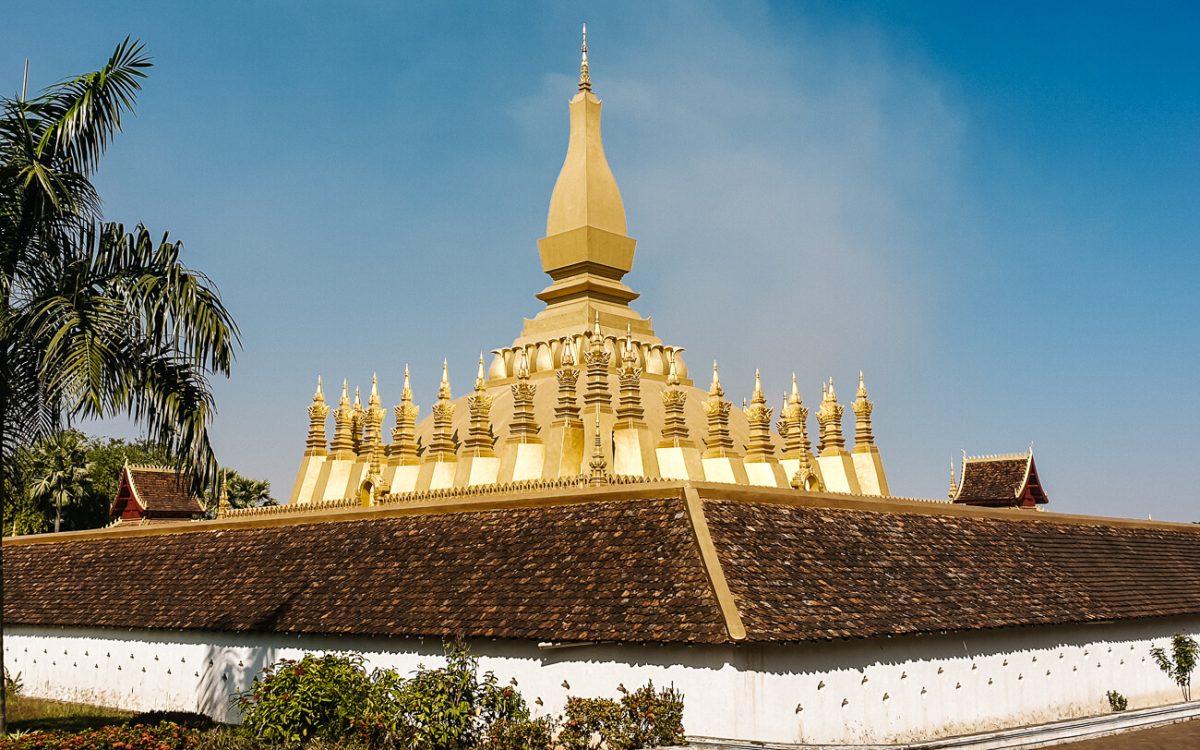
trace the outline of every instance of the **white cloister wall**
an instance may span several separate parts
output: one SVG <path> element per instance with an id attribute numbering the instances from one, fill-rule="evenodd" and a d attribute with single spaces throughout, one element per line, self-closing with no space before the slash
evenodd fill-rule
<path id="1" fill-rule="evenodd" d="M 1152 645 L 1168 646 L 1171 634 L 1183 632 L 1200 638 L 1200 616 L 1085 626 L 1063 626 L 821 643 L 718 646 L 611 644 L 549 648 L 527 641 L 472 641 L 471 649 L 503 682 L 515 677 L 526 700 L 542 697 L 545 711 L 560 712 L 568 695 L 617 697 L 616 685 L 673 684 L 685 693 L 685 727 L 689 736 L 781 743 L 901 743 L 1107 712 L 1106 691 L 1115 689 L 1129 697 L 1131 709 L 1181 701 L 1180 689 L 1158 669 L 1148 654 Z M 20 673 L 26 694 L 140 710 L 165 709 L 199 711 L 230 722 L 239 718 L 229 699 L 269 663 L 310 652 L 353 651 L 362 653 L 370 666 L 393 667 L 404 673 L 441 663 L 441 643 L 432 639 L 323 637 L 166 631 L 38 628 L 8 627 L 3 643 L 9 674 Z"/>

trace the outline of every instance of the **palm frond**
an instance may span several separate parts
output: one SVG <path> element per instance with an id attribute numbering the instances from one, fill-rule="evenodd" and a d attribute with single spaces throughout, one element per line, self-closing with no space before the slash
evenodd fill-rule
<path id="1" fill-rule="evenodd" d="M 38 153 L 55 152 L 65 158 L 72 167 L 83 174 L 92 174 L 113 135 L 121 129 L 122 114 L 132 111 L 146 71 L 152 64 L 141 42 L 126 37 L 116 48 L 106 64 L 99 70 L 60 82 L 38 100 L 42 114 L 49 123 L 38 141 Z"/>

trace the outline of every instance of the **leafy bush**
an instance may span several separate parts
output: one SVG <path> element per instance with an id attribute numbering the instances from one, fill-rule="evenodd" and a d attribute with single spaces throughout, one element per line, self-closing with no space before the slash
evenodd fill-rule
<path id="1" fill-rule="evenodd" d="M 651 683 L 631 693 L 621 687 L 621 700 L 569 697 L 563 721 L 550 717 L 533 718 L 514 681 L 502 686 L 492 672 L 479 673 L 478 661 L 463 645 L 446 644 L 446 665 L 432 670 L 422 666 L 407 680 L 390 668 L 367 672 L 359 655 L 308 655 L 299 661 L 286 660 L 266 669 L 238 699 L 244 723 L 240 731 L 221 730 L 205 737 L 202 750 L 251 750 L 254 746 L 246 737 L 291 748 L 302 746 L 312 750 L 322 743 L 353 743 L 368 750 L 548 750 L 557 744 L 563 750 L 632 750 L 682 742 L 683 695 L 672 688 L 657 691 Z"/>
<path id="2" fill-rule="evenodd" d="M 39 731 L 0 739 L 0 750 L 195 750 L 199 741 L 199 732 L 175 724 L 163 723 L 155 726 L 139 725 L 128 726 L 114 725 L 78 733 L 45 732 Z"/>
<path id="3" fill-rule="evenodd" d="M 1172 678 L 1181 689 L 1185 701 L 1191 700 L 1190 677 L 1197 664 L 1200 648 L 1194 638 L 1181 634 L 1175 634 L 1172 638 L 1172 652 L 1169 657 L 1161 647 L 1155 647 L 1151 649 L 1150 653 L 1162 671 Z"/>
<path id="4" fill-rule="evenodd" d="M 619 702 L 602 698 L 568 698 L 563 725 L 558 741 L 565 750 L 597 750 L 602 746 L 608 750 L 627 750 L 681 744 L 685 741 L 682 724 L 683 695 L 672 687 L 658 690 L 649 682 L 631 693 L 621 686 L 617 689 L 624 695 Z"/>
<path id="5" fill-rule="evenodd" d="M 1107 697 L 1111 710 L 1115 712 L 1125 711 L 1128 706 L 1128 702 L 1127 698 L 1117 691 L 1113 690 L 1107 692 Z"/>
<path id="6" fill-rule="evenodd" d="M 316 738 L 334 741 L 341 740 L 353 731 L 353 721 L 362 717 L 372 692 L 371 680 L 364 668 L 361 656 L 352 654 L 329 654 L 318 656 L 310 654 L 299 660 L 284 660 L 265 669 L 253 682 L 249 690 L 237 697 L 245 727 L 263 741 L 296 747 Z"/>
<path id="7" fill-rule="evenodd" d="M 568 697 L 563 720 L 563 727 L 557 742 L 566 750 L 598 750 L 603 744 L 611 750 L 624 750 L 624 745 L 617 739 L 621 736 L 622 712 L 619 702 L 606 698 Z"/>
<path id="8" fill-rule="evenodd" d="M 685 740 L 682 721 L 684 707 L 682 694 L 672 686 L 656 691 L 651 681 L 631 693 L 619 688 L 624 694 L 620 702 L 624 711 L 622 733 L 623 746 L 631 750 L 669 745 L 683 744 Z"/>

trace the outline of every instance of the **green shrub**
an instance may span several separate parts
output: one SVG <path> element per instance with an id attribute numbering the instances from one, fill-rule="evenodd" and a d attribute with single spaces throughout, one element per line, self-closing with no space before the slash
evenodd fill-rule
<path id="1" fill-rule="evenodd" d="M 623 695 L 619 702 L 610 699 L 569 697 L 558 742 L 566 750 L 597 750 L 601 747 L 611 750 L 629 750 L 681 744 L 685 741 L 682 722 L 684 696 L 672 687 L 658 690 L 649 682 L 631 693 L 622 686 L 617 688 Z"/>
<path id="2" fill-rule="evenodd" d="M 619 688 L 624 694 L 620 702 L 624 712 L 621 739 L 624 747 L 630 750 L 680 744 L 685 742 L 682 720 L 684 707 L 682 694 L 673 687 L 656 690 L 651 681 L 631 693 Z"/>
<path id="3" fill-rule="evenodd" d="M 368 718 L 376 722 L 363 737 L 371 747 L 402 747 L 408 750 L 462 750 L 478 746 L 488 737 L 489 731 L 497 722 L 525 722 L 529 720 L 529 709 L 513 684 L 500 686 L 493 672 L 478 676 L 478 661 L 462 644 L 446 644 L 446 666 L 435 669 L 420 668 L 409 680 L 394 678 L 394 672 L 381 680 Z"/>
<path id="4" fill-rule="evenodd" d="M 294 748 L 316 738 L 334 741 L 341 740 L 354 730 L 353 721 L 363 716 L 372 692 L 372 683 L 364 668 L 361 656 L 352 654 L 327 654 L 319 656 L 309 654 L 298 660 L 284 660 L 265 669 L 253 682 L 250 688 L 237 699 L 245 727 L 261 740 Z"/>
<path id="5" fill-rule="evenodd" d="M 1117 691 L 1113 690 L 1106 693 L 1111 710 L 1115 712 L 1120 712 L 1126 710 L 1128 706 L 1128 702 L 1127 698 Z"/>
<path id="6" fill-rule="evenodd" d="M 623 710 L 618 702 L 607 698 L 582 698 L 568 696 L 563 721 L 563 726 L 558 738 L 558 743 L 566 750 L 598 750 L 603 744 L 610 750 L 624 750 L 624 746 L 620 742 Z"/>
<path id="7" fill-rule="evenodd" d="M 115 725 L 77 733 L 45 732 L 41 731 L 0 739 L 0 750 L 196 750 L 199 740 L 199 732 L 175 724 L 162 723 L 154 726 L 140 725 L 127 726 Z"/>
<path id="8" fill-rule="evenodd" d="M 481 746 L 485 750 L 549 750 L 554 747 L 556 724 L 552 717 L 545 716 L 536 718 L 531 717 L 500 719 L 494 721 L 488 729 L 487 735 Z"/>

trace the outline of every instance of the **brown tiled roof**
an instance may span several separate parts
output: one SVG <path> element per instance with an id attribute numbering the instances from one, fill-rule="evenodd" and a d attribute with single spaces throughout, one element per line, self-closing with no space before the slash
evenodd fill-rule
<path id="1" fill-rule="evenodd" d="M 709 527 L 750 639 L 780 641 L 877 636 L 906 633 L 1113 620 L 1200 613 L 1200 533 L 978 517 L 967 515 L 886 513 L 715 501 L 707 501 L 706 511 Z"/>
<path id="2" fill-rule="evenodd" d="M 470 636 L 556 640 L 720 641 L 725 628 L 679 499 L 668 499 L 422 516 L 96 540 L 14 547 L 5 551 L 6 621 L 20 624 L 381 635 Z M 128 585 L 128 560 L 138 560 L 136 585 Z"/>
<path id="3" fill-rule="evenodd" d="M 446 637 L 488 637 L 559 641 L 728 642 L 738 616 L 749 641 L 799 641 L 1200 614 L 1200 530 L 1177 525 L 1083 519 L 1030 512 L 834 496 L 699 484 L 697 489 L 661 485 L 634 497 L 633 490 L 575 491 L 484 511 L 453 503 L 425 508 L 351 509 L 326 521 L 296 516 L 254 524 L 229 521 L 181 524 L 176 531 L 135 529 L 67 542 L 12 541 L 5 547 L 6 620 L 11 624 Z M 137 586 L 127 585 L 129 559 L 139 560 Z"/>
<path id="4" fill-rule="evenodd" d="M 1009 457 L 965 460 L 963 466 L 962 481 L 954 502 L 965 503 L 1014 504 L 1024 484 L 1029 460 L 1028 454 Z"/>
<path id="5" fill-rule="evenodd" d="M 127 467 L 135 489 L 137 499 L 146 511 L 179 514 L 199 514 L 204 512 L 197 498 L 192 493 L 187 476 L 173 470 L 130 466 Z"/>

